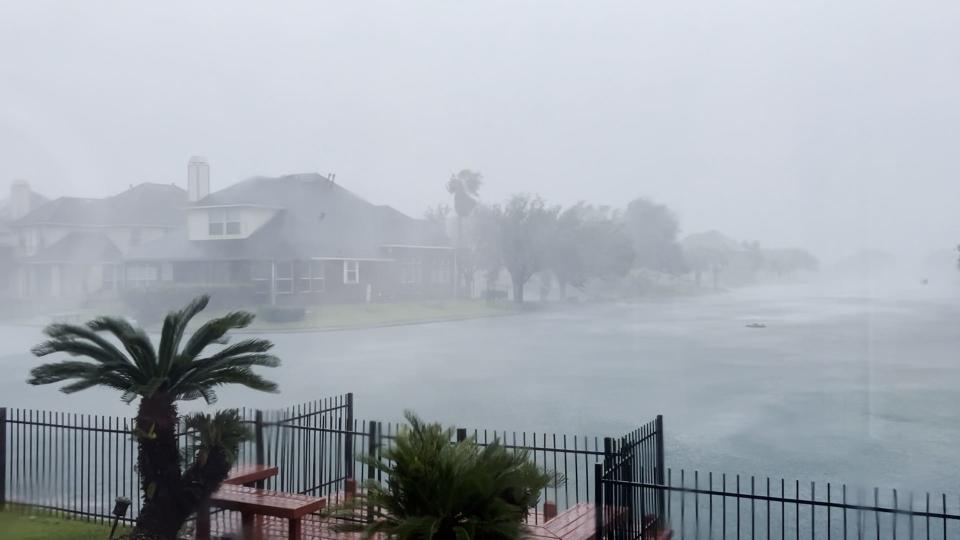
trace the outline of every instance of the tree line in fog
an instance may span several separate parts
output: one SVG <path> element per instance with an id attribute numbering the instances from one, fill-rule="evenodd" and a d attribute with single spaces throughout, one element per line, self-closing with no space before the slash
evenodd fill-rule
<path id="1" fill-rule="evenodd" d="M 556 284 L 564 298 L 569 288 L 582 288 L 592 280 L 624 284 L 625 278 L 648 281 L 686 281 L 696 286 L 751 284 L 762 276 L 780 277 L 818 269 L 818 259 L 803 249 L 775 249 L 763 247 L 757 242 L 738 242 L 715 231 L 680 236 L 680 225 L 676 213 L 667 206 L 642 197 L 628 202 L 622 208 L 580 202 L 566 208 L 551 204 L 540 195 L 516 194 L 501 203 L 482 202 L 479 195 L 484 181 L 479 171 L 461 170 L 445 184 L 452 201 L 428 208 L 426 217 L 451 233 L 457 249 L 456 272 L 463 287 L 471 288 L 475 279 L 484 279 L 489 291 L 505 270 L 510 280 L 515 301 L 523 301 L 525 285 L 536 275 L 542 284 Z"/>

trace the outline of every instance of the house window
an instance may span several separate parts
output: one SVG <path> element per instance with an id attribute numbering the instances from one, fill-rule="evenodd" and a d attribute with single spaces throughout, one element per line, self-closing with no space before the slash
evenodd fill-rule
<path id="1" fill-rule="evenodd" d="M 215 210 L 208 212 L 209 223 L 209 227 L 208 231 L 210 236 L 238 235 L 241 234 L 241 225 L 239 213 L 235 210 L 227 209 Z"/>
<path id="2" fill-rule="evenodd" d="M 251 279 L 254 283 L 254 286 L 257 294 L 270 295 L 270 285 L 273 278 L 272 262 L 262 261 L 257 261 L 252 263 L 251 268 Z"/>
<path id="3" fill-rule="evenodd" d="M 299 261 L 297 264 L 298 286 L 297 290 L 300 292 L 321 292 L 325 290 L 325 274 L 324 261 L 315 261 Z"/>
<path id="4" fill-rule="evenodd" d="M 159 278 L 159 273 L 157 267 L 152 265 L 131 265 L 126 268 L 126 284 L 128 288 L 145 288 L 157 282 Z"/>
<path id="5" fill-rule="evenodd" d="M 416 257 L 407 257 L 400 260 L 400 275 L 401 283 L 408 284 L 415 284 L 421 282 L 422 264 L 420 259 Z"/>
<path id="6" fill-rule="evenodd" d="M 359 261 L 343 261 L 343 282 L 346 284 L 355 284 L 359 283 Z"/>
<path id="7" fill-rule="evenodd" d="M 288 261 L 274 263 L 276 267 L 275 280 L 275 291 L 279 294 L 288 294 L 293 292 L 293 262 Z"/>

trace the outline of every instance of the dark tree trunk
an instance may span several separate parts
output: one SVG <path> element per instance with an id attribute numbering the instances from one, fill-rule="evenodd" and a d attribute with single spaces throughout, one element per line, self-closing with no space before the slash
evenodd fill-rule
<path id="1" fill-rule="evenodd" d="M 180 457 L 176 437 L 178 417 L 176 406 L 167 395 L 156 395 L 141 400 L 135 425 L 139 445 L 138 458 L 138 467 L 141 477 L 144 496 L 144 504 L 131 537 L 137 539 L 175 539 L 183 520 L 178 520 L 177 504 L 181 494 L 181 480 Z"/>

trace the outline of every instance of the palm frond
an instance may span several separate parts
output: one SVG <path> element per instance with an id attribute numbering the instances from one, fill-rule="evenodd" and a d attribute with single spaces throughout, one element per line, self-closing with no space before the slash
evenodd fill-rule
<path id="1" fill-rule="evenodd" d="M 144 374 L 155 374 L 157 366 L 155 349 L 149 337 L 143 328 L 135 327 L 122 318 L 112 317 L 99 317 L 87 323 L 88 328 L 96 332 L 106 332 L 112 334 L 123 346 L 128 353 L 131 359 Z"/>
<path id="2" fill-rule="evenodd" d="M 243 442 L 250 439 L 252 435 L 249 427 L 245 425 L 236 409 L 220 410 L 214 415 L 199 413 L 190 415 L 185 418 L 185 426 L 188 432 L 192 432 L 197 443 L 197 459 L 203 463 L 211 450 L 218 449 L 222 450 L 230 462 L 234 461 L 239 445 Z"/>
<path id="3" fill-rule="evenodd" d="M 129 358 L 125 355 L 112 343 L 87 326 L 61 323 L 57 323 L 46 326 L 44 333 L 54 341 L 77 340 L 86 340 L 101 348 L 104 352 L 119 361 L 130 362 Z M 35 353 L 38 357 L 44 355 Z"/>
<path id="4" fill-rule="evenodd" d="M 236 383 L 260 391 L 277 392 L 277 384 L 251 371 L 255 367 L 277 367 L 281 361 L 268 353 L 274 345 L 268 340 L 248 339 L 226 346 L 204 358 L 197 359 L 211 344 L 226 344 L 228 330 L 246 327 L 254 316 L 244 312 L 234 312 L 203 324 L 180 351 L 180 344 L 188 324 L 210 302 L 208 297 L 201 295 L 181 310 L 170 313 L 164 323 L 159 351 L 155 349 L 146 332 L 123 319 L 112 317 L 99 317 L 82 326 L 62 324 L 51 325 L 45 330 L 49 339 L 33 347 L 33 353 L 42 356 L 59 353 L 88 358 L 93 361 L 64 361 L 41 365 L 31 371 L 30 384 L 39 385 L 75 380 L 60 390 L 70 393 L 96 386 L 104 386 L 122 391 L 122 400 L 129 403 L 137 396 L 148 397 L 161 392 L 173 399 L 204 399 L 209 405 L 217 400 L 215 387 Z M 127 352 L 103 336 L 99 332 L 111 334 Z"/>
<path id="5" fill-rule="evenodd" d="M 183 359 L 192 359 L 198 356 L 209 345 L 220 342 L 227 332 L 233 329 L 239 329 L 247 327 L 254 320 L 255 316 L 248 312 L 239 311 L 229 313 L 222 317 L 216 318 L 206 322 L 191 336 L 180 355 Z"/>
<path id="6" fill-rule="evenodd" d="M 64 337 L 43 342 L 32 349 L 33 354 L 40 357 L 58 352 L 62 352 L 77 357 L 85 357 L 95 360 L 103 366 L 122 373 L 134 380 L 142 378 L 142 372 L 122 354 L 116 354 L 99 346 L 95 343 Z"/>
<path id="7" fill-rule="evenodd" d="M 210 386 L 216 385 L 237 384 L 247 387 L 251 389 L 265 392 L 274 393 L 278 391 L 278 386 L 275 382 L 267 380 L 247 368 L 229 368 L 215 372 L 210 377 Z"/>
<path id="8" fill-rule="evenodd" d="M 179 351 L 180 343 L 190 321 L 209 304 L 209 296 L 201 295 L 193 300 L 181 310 L 172 312 L 166 316 L 161 333 L 161 340 L 158 353 L 158 366 L 161 373 L 167 373 Z"/>

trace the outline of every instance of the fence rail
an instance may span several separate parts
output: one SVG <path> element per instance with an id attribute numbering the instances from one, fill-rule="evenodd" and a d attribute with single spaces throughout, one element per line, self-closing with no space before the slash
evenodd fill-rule
<path id="1" fill-rule="evenodd" d="M 665 483 L 634 481 L 604 478 L 603 482 L 615 495 L 616 504 L 662 494 L 666 502 L 664 521 L 673 531 L 675 538 L 706 538 L 722 540 L 730 538 L 773 539 L 922 539 L 960 538 L 960 499 L 948 499 L 946 494 L 916 496 L 896 490 L 862 489 L 829 483 L 819 486 L 815 483 L 733 475 L 668 470 Z M 608 538 L 639 538 L 637 515 L 627 511 L 634 521 L 615 523 Z"/>
<path id="2" fill-rule="evenodd" d="M 128 523 L 135 522 L 142 507 L 142 487 L 137 469 L 137 444 L 132 435 L 135 419 L 72 413 L 0 408 L 0 505 L 34 507 L 102 522 L 111 521 L 115 498 L 125 497 L 131 500 L 130 512 L 121 520 Z M 270 488 L 325 495 L 337 490 L 350 472 L 343 457 L 352 453 L 348 432 L 343 426 L 353 423 L 353 399 L 351 393 L 275 411 L 240 410 L 241 419 L 255 432 L 254 439 L 242 444 L 238 452 L 238 463 L 275 463 L 280 466 L 280 475 L 267 481 Z M 177 442 L 184 457 L 192 459 L 196 449 L 195 434 L 187 430 L 182 420 L 178 424 Z"/>
<path id="3" fill-rule="evenodd" d="M 131 510 L 122 520 L 134 522 L 142 507 L 141 481 L 136 470 L 137 445 L 131 434 L 135 422 L 130 418 L 0 408 L 0 503 L 30 506 L 104 522 L 112 519 L 113 500 L 122 496 L 132 500 Z M 345 492 L 347 479 L 385 481 L 382 472 L 369 465 L 369 460 L 381 460 L 403 425 L 355 419 L 352 393 L 270 411 L 239 409 L 241 420 L 254 431 L 254 438 L 241 444 L 236 457 L 239 464 L 265 463 L 278 466 L 279 474 L 261 483 L 265 488 L 327 497 L 334 505 Z M 551 500 L 560 512 L 580 502 L 592 502 L 595 490 L 595 464 L 609 454 L 602 438 L 545 433 L 460 428 L 451 435 L 451 443 L 472 436 L 481 447 L 497 442 L 512 451 L 524 451 L 541 470 L 552 475 L 554 482 L 541 493 L 541 501 Z M 196 440 L 181 423 L 177 441 L 185 458 L 194 456 Z M 542 513 L 533 513 L 530 520 L 537 522 L 543 519 Z"/>
<path id="4" fill-rule="evenodd" d="M 672 529 L 676 538 L 827 539 L 960 538 L 960 499 L 926 493 L 919 497 L 895 491 L 856 490 L 844 485 L 810 483 L 669 469 L 665 467 L 663 418 L 658 418 L 619 438 L 586 437 L 538 432 L 519 432 L 460 428 L 451 433 L 451 442 L 472 438 L 482 447 L 496 442 L 509 450 L 525 452 L 540 469 L 551 474 L 556 481 L 541 493 L 541 502 L 549 500 L 561 511 L 583 502 L 596 504 L 596 538 L 606 540 L 645 540 L 666 529 Z M 141 485 L 136 469 L 136 442 L 131 435 L 133 419 L 69 413 L 0 408 L 0 505 L 23 505 L 108 522 L 115 497 L 128 497 L 133 503 L 126 522 L 134 522 L 142 506 Z M 238 463 L 265 463 L 278 466 L 280 474 L 264 482 L 265 488 L 324 496 L 334 504 L 346 488 L 347 479 L 384 481 L 383 473 L 368 462 L 383 459 L 403 425 L 356 420 L 352 393 L 271 411 L 241 409 L 241 417 L 256 435 L 240 446 Z M 177 438 L 182 452 L 189 458 L 195 452 L 195 438 L 181 424 Z M 531 513 L 533 523 L 543 519 L 542 512 Z"/>

